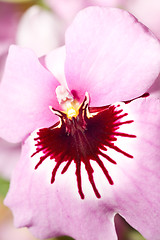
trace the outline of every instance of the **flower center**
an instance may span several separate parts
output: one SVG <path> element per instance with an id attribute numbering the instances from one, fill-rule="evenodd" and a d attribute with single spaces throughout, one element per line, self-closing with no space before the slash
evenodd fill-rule
<path id="1" fill-rule="evenodd" d="M 73 117 L 76 118 L 78 116 L 79 112 L 79 110 L 75 104 L 71 103 L 69 103 L 67 107 L 67 109 L 66 114 L 69 119 L 72 119 Z"/>
<path id="2" fill-rule="evenodd" d="M 60 118 L 60 122 L 48 128 L 44 128 L 39 130 L 35 139 L 36 150 L 32 155 L 32 157 L 41 151 L 42 155 L 35 168 L 36 169 L 49 157 L 55 161 L 55 166 L 52 172 L 51 183 L 54 183 L 57 171 L 62 163 L 66 163 L 61 173 L 64 174 L 67 170 L 72 162 L 75 162 L 76 171 L 75 171 L 77 182 L 78 191 L 81 199 L 85 198 L 82 188 L 81 173 L 81 168 L 82 162 L 85 166 L 86 172 L 87 172 L 89 181 L 97 198 L 102 198 L 96 186 L 93 174 L 94 171 L 91 165 L 91 160 L 97 163 L 109 184 L 114 185 L 113 181 L 106 168 L 104 162 L 108 161 L 113 164 L 117 162 L 107 154 L 107 150 L 111 149 L 129 158 L 133 158 L 133 156 L 116 146 L 117 136 L 130 138 L 134 138 L 137 136 L 117 131 L 121 128 L 119 127 L 125 124 L 131 124 L 133 120 L 124 121 L 123 118 L 129 114 L 123 113 L 123 109 L 120 109 L 113 105 L 96 108 L 89 108 L 89 97 L 87 93 L 84 100 L 80 106 L 78 106 L 77 102 L 71 102 L 67 105 L 66 112 L 59 111 L 53 108 L 50 109 Z"/>

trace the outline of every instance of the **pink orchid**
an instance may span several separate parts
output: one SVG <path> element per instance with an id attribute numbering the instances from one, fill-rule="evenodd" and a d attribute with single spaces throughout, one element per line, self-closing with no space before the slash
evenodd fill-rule
<path id="1" fill-rule="evenodd" d="M 9 192 L 4 203 L 11 208 L 14 216 L 15 226 L 20 227 L 28 226 L 32 233 L 39 238 L 46 238 L 63 235 L 68 235 L 76 239 L 86 240 L 103 239 L 113 240 L 117 238 L 114 223 L 114 217 L 117 212 L 122 216 L 147 239 L 159 240 L 160 231 L 159 222 L 160 197 L 159 190 L 159 183 L 160 155 L 159 151 L 160 143 L 159 133 L 160 125 L 160 101 L 149 89 L 159 74 L 160 66 L 160 43 L 149 30 L 128 13 L 120 9 L 89 7 L 78 14 L 66 33 L 66 43 L 64 47 L 52 52 L 39 62 L 38 58 L 31 50 L 13 46 L 10 50 L 3 79 L 0 90 L 0 133 L 2 137 L 11 142 L 23 141 L 21 157 L 13 174 Z M 59 77 L 59 83 L 55 76 Z"/>

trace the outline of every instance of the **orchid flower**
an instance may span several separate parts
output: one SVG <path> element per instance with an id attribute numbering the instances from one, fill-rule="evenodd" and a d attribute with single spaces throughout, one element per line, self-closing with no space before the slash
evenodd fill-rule
<path id="1" fill-rule="evenodd" d="M 126 11 L 112 8 L 89 7 L 80 12 L 66 32 L 65 46 L 52 52 L 39 61 L 35 53 L 28 49 L 12 46 L 8 56 L 4 76 L 0 88 L 0 135 L 8 141 L 15 142 L 23 141 L 21 157 L 13 174 L 9 191 L 4 203 L 13 211 L 15 227 L 29 227 L 32 233 L 39 238 L 46 238 L 64 235 L 68 235 L 76 239 L 84 240 L 105 239 L 112 240 L 117 239 L 114 223 L 114 216 L 118 213 L 147 239 L 159 240 L 160 233 L 159 220 L 160 198 L 159 189 L 160 151 L 159 153 L 160 141 L 159 135 L 160 127 L 160 100 L 149 90 L 157 78 L 160 68 L 160 47 L 159 42 L 149 30 Z"/>

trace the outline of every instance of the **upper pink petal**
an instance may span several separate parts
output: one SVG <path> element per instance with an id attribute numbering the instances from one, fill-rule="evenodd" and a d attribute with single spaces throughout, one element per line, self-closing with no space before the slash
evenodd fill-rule
<path id="1" fill-rule="evenodd" d="M 14 142 L 18 142 L 22 140 L 25 136 L 38 127 L 42 127 L 52 125 L 55 120 L 55 116 L 49 109 L 50 105 L 58 109 L 58 103 L 56 97 L 55 90 L 58 84 L 58 83 L 51 73 L 44 68 L 39 62 L 37 57 L 31 50 L 25 49 L 21 49 L 20 47 L 12 46 L 10 49 L 3 78 L 0 88 L 0 120 L 1 124 L 0 129 L 0 133 L 1 137 L 9 141 Z"/>
<path id="2" fill-rule="evenodd" d="M 159 74 L 160 66 L 160 46 L 159 42 L 147 28 L 136 20 L 132 15 L 123 10 L 111 8 L 89 7 L 79 13 L 69 28 L 66 33 L 66 64 L 65 69 L 67 81 L 70 91 L 74 90 L 80 99 L 84 98 L 84 94 L 87 90 L 91 97 L 91 104 L 97 106 L 104 105 L 118 101 L 127 100 L 141 95 L 149 88 Z"/>

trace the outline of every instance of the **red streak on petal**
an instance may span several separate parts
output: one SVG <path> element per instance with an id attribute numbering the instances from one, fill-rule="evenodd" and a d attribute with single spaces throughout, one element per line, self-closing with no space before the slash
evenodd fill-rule
<path id="1" fill-rule="evenodd" d="M 97 198 L 102 198 L 96 186 L 93 175 L 94 171 L 91 165 L 91 161 L 96 162 L 105 176 L 109 184 L 114 185 L 113 181 L 104 164 L 106 160 L 116 165 L 116 160 L 107 155 L 108 149 L 112 149 L 117 152 L 131 159 L 133 156 L 124 150 L 119 148 L 116 144 L 117 138 L 119 136 L 123 138 L 136 138 L 135 134 L 128 134 L 119 131 L 120 126 L 132 124 L 133 120 L 122 121 L 129 114 L 123 113 L 123 109 L 116 109 L 115 105 L 89 109 L 85 99 L 79 110 L 79 114 L 76 118 L 68 119 L 64 112 L 60 117 L 62 123 L 60 127 L 57 123 L 52 127 L 40 129 L 37 134 L 39 136 L 33 140 L 35 140 L 36 151 L 32 155 L 32 157 L 38 153 L 42 154 L 39 161 L 35 167 L 36 170 L 49 156 L 56 163 L 52 172 L 51 183 L 54 183 L 57 172 L 62 163 L 66 162 L 66 164 L 61 172 L 62 175 L 67 171 L 71 163 L 74 162 L 76 167 L 75 173 L 77 182 L 78 192 L 82 200 L 85 198 L 82 187 L 81 163 L 83 163 L 88 176 L 89 181 Z M 87 113 L 90 109 L 90 113 L 97 113 L 91 117 L 87 117 Z M 61 114 L 60 110 L 58 114 Z"/>

